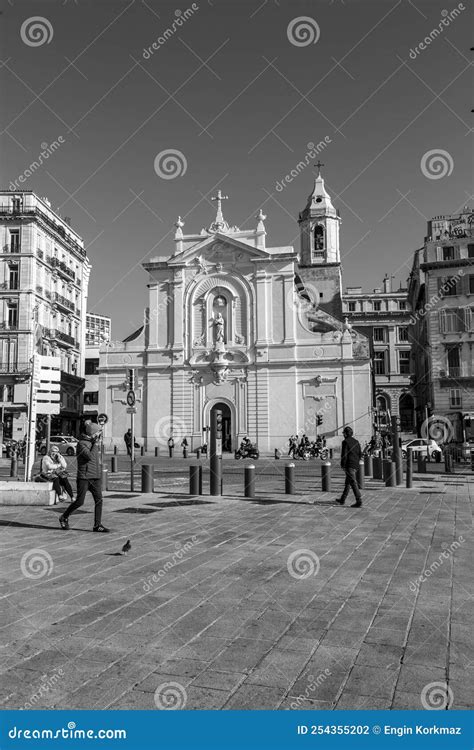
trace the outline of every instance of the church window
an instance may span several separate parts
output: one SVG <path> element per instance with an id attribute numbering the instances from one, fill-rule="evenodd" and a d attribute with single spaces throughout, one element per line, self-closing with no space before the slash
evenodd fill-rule
<path id="1" fill-rule="evenodd" d="M 324 227 L 320 225 L 316 225 L 314 229 L 314 248 L 315 252 L 320 252 L 324 251 L 325 247 Z"/>

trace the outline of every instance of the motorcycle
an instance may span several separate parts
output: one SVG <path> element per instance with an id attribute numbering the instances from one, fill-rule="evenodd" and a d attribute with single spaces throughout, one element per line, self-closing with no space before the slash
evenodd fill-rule
<path id="1" fill-rule="evenodd" d="M 236 460 L 244 459 L 245 458 L 258 459 L 260 454 L 258 448 L 255 444 L 250 443 L 246 444 L 241 443 L 240 448 L 236 450 L 234 456 Z"/>

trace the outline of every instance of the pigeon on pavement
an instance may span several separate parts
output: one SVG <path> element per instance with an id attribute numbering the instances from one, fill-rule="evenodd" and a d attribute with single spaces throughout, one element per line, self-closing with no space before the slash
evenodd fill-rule
<path id="1" fill-rule="evenodd" d="M 128 541 L 123 545 L 122 550 L 122 554 L 126 555 L 127 553 L 131 548 L 131 544 L 130 540 L 126 540 Z"/>

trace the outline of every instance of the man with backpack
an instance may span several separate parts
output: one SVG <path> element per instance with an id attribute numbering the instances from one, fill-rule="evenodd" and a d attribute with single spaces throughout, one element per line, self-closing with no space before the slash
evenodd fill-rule
<path id="1" fill-rule="evenodd" d="M 334 502 L 339 505 L 344 505 L 346 498 L 351 488 L 355 496 L 355 503 L 350 507 L 362 507 L 362 500 L 360 490 L 357 481 L 357 472 L 362 455 L 360 443 L 353 437 L 353 431 L 351 427 L 347 426 L 343 431 L 344 439 L 342 443 L 341 454 L 341 467 L 345 472 L 346 476 L 344 489 L 341 497 Z"/>

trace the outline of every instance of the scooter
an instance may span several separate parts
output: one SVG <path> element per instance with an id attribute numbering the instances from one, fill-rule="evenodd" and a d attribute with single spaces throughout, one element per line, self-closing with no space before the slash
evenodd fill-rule
<path id="1" fill-rule="evenodd" d="M 241 459 L 246 458 L 258 459 L 260 454 L 258 448 L 255 444 L 249 444 L 245 445 L 242 442 L 240 448 L 236 450 L 234 456 L 237 461 Z"/>

